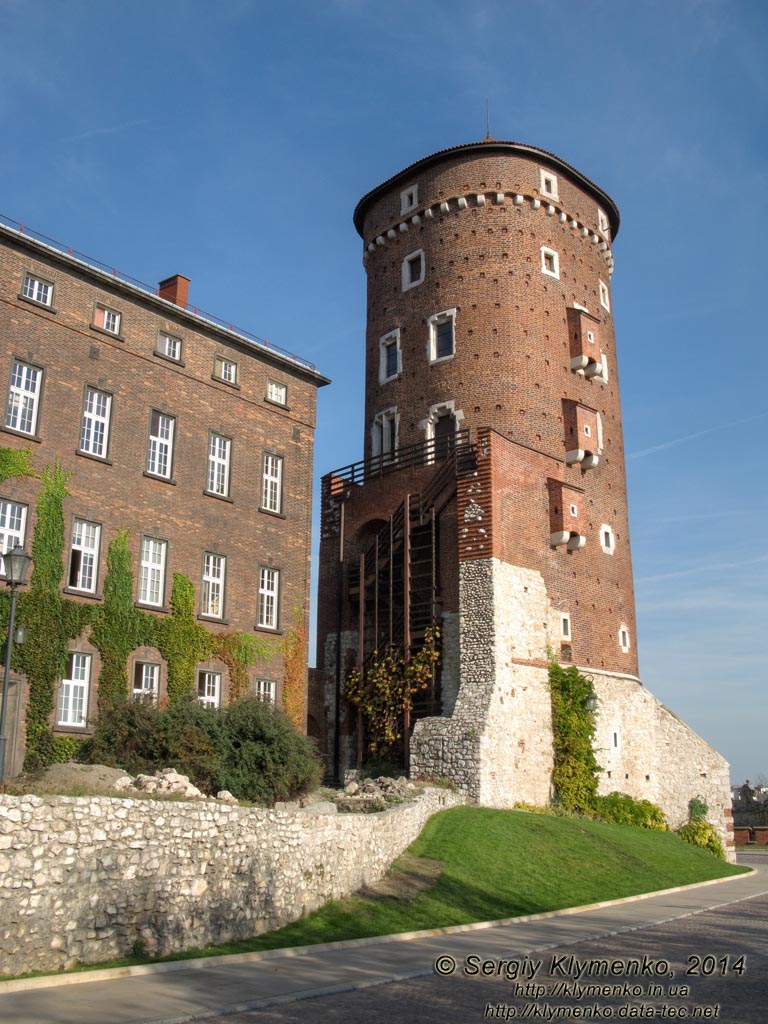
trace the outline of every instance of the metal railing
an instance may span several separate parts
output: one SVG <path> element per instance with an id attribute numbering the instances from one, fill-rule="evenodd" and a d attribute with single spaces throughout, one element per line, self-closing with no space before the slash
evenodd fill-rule
<path id="1" fill-rule="evenodd" d="M 0 214 L 0 225 L 32 239 L 93 269 L 109 275 L 113 278 L 129 285 L 139 291 L 156 297 L 160 297 L 160 289 L 132 277 L 119 270 L 101 262 L 4 215 Z M 189 304 L 171 303 L 209 323 L 292 361 L 310 370 L 316 371 L 315 364 L 275 344 L 200 308 Z"/>
<path id="2" fill-rule="evenodd" d="M 442 436 L 375 456 L 332 471 L 323 477 L 323 486 L 330 488 L 330 494 L 336 494 L 346 484 L 362 484 L 403 470 L 438 464 L 452 457 L 464 455 L 471 450 L 470 433 L 469 429 L 463 429 L 448 437 Z"/>

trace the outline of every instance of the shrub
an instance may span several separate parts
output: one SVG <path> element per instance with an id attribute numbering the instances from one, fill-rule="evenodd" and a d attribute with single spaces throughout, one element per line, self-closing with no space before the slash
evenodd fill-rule
<path id="1" fill-rule="evenodd" d="M 707 821 L 700 819 L 692 819 L 677 830 L 677 834 L 682 840 L 707 851 L 720 859 L 725 860 L 725 853 L 720 839 L 714 827 Z"/>
<path id="2" fill-rule="evenodd" d="M 213 794 L 227 788 L 236 798 L 267 805 L 296 796 L 317 784 L 320 769 L 311 740 L 296 732 L 284 715 L 263 701 L 245 698 L 221 710 L 213 709 L 194 701 L 185 701 L 163 708 L 141 702 L 122 702 L 105 709 L 100 716 L 87 754 L 90 761 L 124 769 L 133 774 L 170 766 L 184 774 L 205 793 Z"/>
<path id="3" fill-rule="evenodd" d="M 647 800 L 636 800 L 629 795 L 617 792 L 613 792 L 606 796 L 597 796 L 595 803 L 595 813 L 599 820 L 612 823 L 637 826 L 660 831 L 667 831 L 668 827 L 663 811 L 660 807 Z"/>
<path id="4" fill-rule="evenodd" d="M 706 802 L 699 797 L 695 797 L 690 800 L 688 805 L 690 821 L 706 820 L 708 812 L 708 806 Z"/>

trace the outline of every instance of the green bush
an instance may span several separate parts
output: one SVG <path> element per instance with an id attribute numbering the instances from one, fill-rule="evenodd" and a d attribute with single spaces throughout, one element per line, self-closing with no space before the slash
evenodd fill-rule
<path id="1" fill-rule="evenodd" d="M 706 802 L 699 797 L 694 797 L 689 802 L 688 808 L 689 810 L 689 821 L 706 820 L 708 812 L 708 806 Z"/>
<path id="2" fill-rule="evenodd" d="M 142 702 L 122 702 L 105 709 L 100 716 L 87 755 L 91 762 L 122 768 L 133 774 L 154 772 L 157 768 L 172 767 L 189 778 L 203 792 L 211 794 L 227 788 L 236 798 L 266 805 L 292 798 L 316 785 L 319 778 L 319 765 L 310 739 L 296 732 L 285 716 L 263 701 L 247 698 L 218 711 L 194 701 L 185 701 L 163 708 Z"/>
<path id="3" fill-rule="evenodd" d="M 677 831 L 677 835 L 687 843 L 706 850 L 720 859 L 725 860 L 725 855 L 721 841 L 714 827 L 707 821 L 700 819 L 694 819 L 681 826 Z"/>
<path id="4" fill-rule="evenodd" d="M 628 795 L 614 791 L 606 796 L 598 796 L 595 801 L 595 815 L 600 820 L 612 823 L 637 826 L 660 831 L 667 831 L 668 827 L 664 814 L 660 807 L 647 800 L 636 800 Z"/>

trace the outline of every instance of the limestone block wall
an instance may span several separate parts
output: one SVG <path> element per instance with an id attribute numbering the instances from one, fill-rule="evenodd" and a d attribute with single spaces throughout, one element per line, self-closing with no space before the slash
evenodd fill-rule
<path id="1" fill-rule="evenodd" d="M 413 801 L 376 814 L 359 815 L 288 812 L 230 806 L 211 801 L 190 803 L 105 798 L 15 797 L 0 795 L 0 961 L 2 973 L 60 969 L 76 962 L 95 962 L 129 954 L 137 940 L 150 952 L 159 954 L 252 936 L 284 925 L 332 898 L 342 897 L 383 876 L 392 861 L 417 837 L 427 819 L 436 811 L 462 802 L 462 797 L 443 789 L 427 789 Z"/>

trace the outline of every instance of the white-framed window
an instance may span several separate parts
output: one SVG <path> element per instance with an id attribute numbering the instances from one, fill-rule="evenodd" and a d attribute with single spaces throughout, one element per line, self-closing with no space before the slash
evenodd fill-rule
<path id="1" fill-rule="evenodd" d="M 585 437 L 590 438 L 591 438 L 591 426 L 588 424 L 584 424 L 583 428 Z"/>
<path id="2" fill-rule="evenodd" d="M 422 283 L 425 276 L 425 259 L 423 250 L 418 250 L 405 257 L 402 263 L 402 290 L 405 291 Z"/>
<path id="3" fill-rule="evenodd" d="M 56 721 L 59 726 L 85 726 L 88 706 L 88 695 L 90 676 L 91 658 L 89 654 L 70 652 L 67 656 L 66 674 L 60 683 Z"/>
<path id="4" fill-rule="evenodd" d="M 182 345 L 182 339 L 163 331 L 159 331 L 157 351 L 162 355 L 175 361 L 181 361 Z"/>
<path id="5" fill-rule="evenodd" d="M 558 193 L 558 179 L 552 172 L 544 168 L 540 168 L 540 190 L 543 195 L 556 200 L 559 198 Z"/>
<path id="6" fill-rule="evenodd" d="M 542 246 L 541 249 L 541 269 L 543 274 L 559 279 L 559 257 L 557 252 L 550 248 Z"/>
<path id="7" fill-rule="evenodd" d="M 106 458 L 108 449 L 109 429 L 112 395 L 92 387 L 86 387 L 81 427 L 79 451 L 101 458 Z"/>
<path id="8" fill-rule="evenodd" d="M 603 522 L 600 527 L 600 545 L 603 552 L 612 555 L 615 551 L 616 546 L 614 533 L 611 527 Z"/>
<path id="9" fill-rule="evenodd" d="M 604 281 L 600 278 L 599 283 L 599 297 L 601 305 L 608 311 L 610 312 L 610 295 L 608 287 Z"/>
<path id="10" fill-rule="evenodd" d="M 379 383 L 382 384 L 396 377 L 402 370 L 402 359 L 400 345 L 400 331 L 397 329 L 382 336 L 379 341 Z"/>
<path id="11" fill-rule="evenodd" d="M 560 613 L 561 625 L 561 638 L 563 641 L 570 642 L 572 636 L 571 629 L 570 613 Z"/>
<path id="12" fill-rule="evenodd" d="M 263 466 L 262 493 L 262 509 L 278 514 L 282 513 L 282 491 L 283 457 L 270 453 L 264 453 Z"/>
<path id="13" fill-rule="evenodd" d="M 135 662 L 134 669 L 132 695 L 134 700 L 141 700 L 151 703 L 155 703 L 159 697 L 160 674 L 160 665 L 156 663 L 142 662 Z"/>
<path id="14" fill-rule="evenodd" d="M 262 628 L 277 629 L 278 623 L 279 579 L 280 575 L 279 570 L 267 567 L 261 567 L 259 578 L 258 614 L 257 625 Z"/>
<path id="15" fill-rule="evenodd" d="M 220 672 L 205 670 L 199 670 L 197 681 L 197 693 L 199 702 L 213 707 L 218 707 L 220 703 L 222 674 Z"/>
<path id="16" fill-rule="evenodd" d="M 267 389 L 266 398 L 270 401 L 283 406 L 287 405 L 287 385 L 270 379 L 267 384 Z"/>
<path id="17" fill-rule="evenodd" d="M 52 306 L 53 290 L 53 285 L 36 277 L 28 273 L 25 276 L 21 294 L 26 298 L 43 305 Z"/>
<path id="18" fill-rule="evenodd" d="M 5 423 L 7 428 L 29 435 L 35 435 L 43 370 L 14 359 L 12 367 Z"/>
<path id="19" fill-rule="evenodd" d="M 592 330 L 587 330 L 586 335 L 587 340 L 588 344 L 595 344 L 595 332 Z"/>
<path id="20" fill-rule="evenodd" d="M 211 432 L 209 439 L 209 447 L 207 481 L 207 491 L 212 494 L 225 497 L 229 496 L 230 467 L 231 455 L 231 440 L 224 436 Z"/>
<path id="21" fill-rule="evenodd" d="M 151 416 L 146 469 L 147 473 L 165 478 L 171 478 L 175 418 L 157 410 L 152 410 Z"/>
<path id="22" fill-rule="evenodd" d="M 0 574 L 5 575 L 5 568 L 2 556 L 7 553 L 16 545 L 24 547 L 27 506 L 0 498 Z"/>
<path id="23" fill-rule="evenodd" d="M 428 320 L 428 356 L 430 363 L 453 357 L 455 353 L 455 331 L 456 309 L 450 309 L 431 316 Z"/>
<path id="24" fill-rule="evenodd" d="M 619 629 L 618 637 L 619 641 L 619 645 L 623 653 L 628 653 L 630 646 L 630 640 L 628 628 L 623 623 Z"/>
<path id="25" fill-rule="evenodd" d="M 213 376 L 217 379 L 232 385 L 236 385 L 238 377 L 238 366 L 236 362 L 231 359 L 220 355 L 216 355 L 214 363 L 214 372 Z"/>
<path id="26" fill-rule="evenodd" d="M 399 415 L 396 407 L 392 407 L 377 414 L 374 418 L 372 429 L 372 456 L 392 456 L 398 448 L 399 422 Z"/>
<path id="27" fill-rule="evenodd" d="M 610 227 L 609 220 L 606 214 L 599 206 L 597 210 L 598 220 L 598 226 L 600 231 L 603 235 L 608 236 L 610 231 Z"/>
<path id="28" fill-rule="evenodd" d="M 163 604 L 167 547 L 168 542 L 148 537 L 142 538 L 139 573 L 138 602 L 160 608 Z"/>
<path id="29" fill-rule="evenodd" d="M 254 696 L 264 702 L 274 704 L 276 697 L 276 684 L 275 680 L 263 679 L 254 679 Z"/>
<path id="30" fill-rule="evenodd" d="M 226 572 L 226 557 L 212 552 L 204 552 L 202 584 L 202 601 L 201 614 L 215 618 L 223 618 L 225 580 Z"/>
<path id="31" fill-rule="evenodd" d="M 570 505 L 570 516 L 574 518 L 578 518 L 578 508 L 576 504 L 572 503 Z"/>
<path id="32" fill-rule="evenodd" d="M 401 215 L 405 214 L 415 209 L 418 204 L 418 184 L 409 187 L 401 192 Z"/>
<path id="33" fill-rule="evenodd" d="M 99 524 L 75 518 L 73 524 L 68 581 L 68 586 L 72 589 L 95 594 L 97 581 L 100 538 L 100 532 L 101 528 Z"/>
<path id="34" fill-rule="evenodd" d="M 118 311 L 102 305 L 97 305 L 94 310 L 93 325 L 96 327 L 114 335 L 120 335 L 122 318 L 122 314 Z"/>

